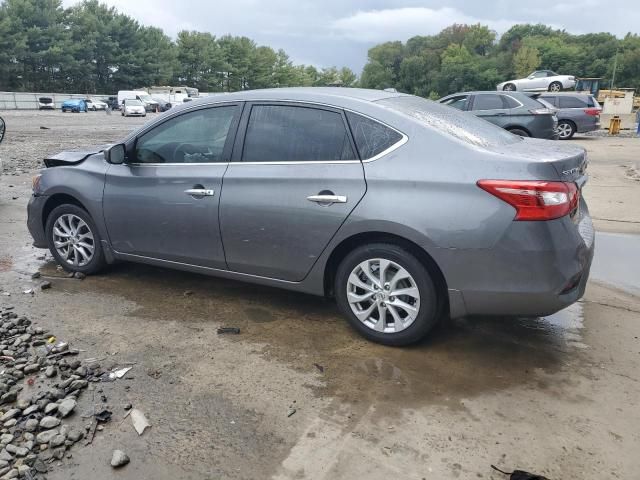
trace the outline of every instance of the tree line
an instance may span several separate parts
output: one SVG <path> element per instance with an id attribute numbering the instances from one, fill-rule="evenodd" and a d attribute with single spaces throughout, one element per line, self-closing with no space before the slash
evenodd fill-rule
<path id="1" fill-rule="evenodd" d="M 94 93 L 111 93 L 119 90 L 158 85 L 187 85 L 209 92 L 285 86 L 354 85 L 357 77 L 349 68 L 318 68 L 307 65 L 295 65 L 284 51 L 258 45 L 248 37 L 228 35 L 217 37 L 209 33 L 193 31 L 180 31 L 175 42 L 157 27 L 142 25 L 132 18 L 96 0 L 86 0 L 67 9 L 63 9 L 61 0 L 6 0 L 0 7 L 0 90 L 17 91 L 44 91 Z"/>
<path id="2" fill-rule="evenodd" d="M 513 26 L 497 40 L 497 34 L 486 26 L 453 24 L 436 35 L 428 36 L 416 36 L 405 42 L 386 42 L 369 49 L 367 62 L 360 78 L 360 85 L 367 88 L 383 88 L 394 87 L 401 91 L 427 97 L 436 98 L 459 91 L 472 90 L 492 90 L 502 81 L 526 76 L 536 69 L 550 69 L 557 73 L 582 77 L 604 77 L 604 88 L 608 88 L 615 67 L 615 86 L 640 89 L 640 35 L 628 33 L 622 40 L 609 33 L 594 33 L 575 35 L 543 25 L 522 24 Z"/>
<path id="3" fill-rule="evenodd" d="M 367 88 L 392 88 L 426 97 L 436 98 L 456 91 L 494 89 L 499 82 L 526 75 L 538 68 L 584 77 L 604 77 L 607 86 L 616 64 L 616 86 L 640 89 L 640 35 L 628 33 L 622 40 L 609 33 L 572 34 L 543 25 L 515 25 L 500 37 L 487 26 L 454 24 L 435 35 L 414 37 L 405 42 L 395 41 L 379 44 L 369 50 L 368 59 L 359 80 L 349 68 L 317 68 L 311 65 L 295 65 L 284 50 L 259 45 L 248 37 L 226 35 L 218 37 L 208 32 L 180 31 L 174 41 L 157 27 L 142 25 L 132 18 L 96 0 L 86 0 L 67 9 L 63 8 L 61 0 L 5 0 L 0 6 L 0 90 L 103 93 L 154 85 L 185 85 L 211 92 L 285 86 L 323 86 L 327 85 L 360 86 Z"/>

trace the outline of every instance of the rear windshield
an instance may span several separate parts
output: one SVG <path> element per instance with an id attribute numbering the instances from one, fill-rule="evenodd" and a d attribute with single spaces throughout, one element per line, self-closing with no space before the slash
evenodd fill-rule
<path id="1" fill-rule="evenodd" d="M 422 124 L 470 144 L 477 146 L 504 145 L 520 142 L 522 138 L 512 134 L 507 131 L 473 115 L 417 96 L 399 96 L 379 100 L 377 103 L 398 111 L 416 119 Z"/>

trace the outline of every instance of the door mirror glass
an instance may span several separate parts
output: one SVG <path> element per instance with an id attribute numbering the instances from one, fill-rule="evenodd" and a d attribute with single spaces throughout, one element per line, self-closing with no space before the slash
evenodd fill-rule
<path id="1" fill-rule="evenodd" d="M 126 156 L 125 144 L 117 144 L 104 151 L 104 155 L 107 162 L 111 164 L 123 164 Z"/>
<path id="2" fill-rule="evenodd" d="M 5 123 L 1 116 L 0 119 L 0 143 L 1 143 L 4 137 L 5 131 Z"/>

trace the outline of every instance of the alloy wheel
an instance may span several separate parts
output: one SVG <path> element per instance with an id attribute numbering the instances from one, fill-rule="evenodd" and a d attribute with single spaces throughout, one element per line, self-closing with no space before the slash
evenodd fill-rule
<path id="1" fill-rule="evenodd" d="M 561 86 L 559 83 L 555 82 L 551 84 L 549 88 L 549 91 L 554 92 L 560 92 L 561 90 Z"/>
<path id="2" fill-rule="evenodd" d="M 370 329 L 384 333 L 395 333 L 406 329 L 414 322 L 420 310 L 420 293 L 415 280 L 408 271 L 398 264 L 390 260 L 382 258 L 373 258 L 361 262 L 354 268 L 349 276 L 347 284 L 347 300 L 352 311 L 358 320 Z"/>
<path id="3" fill-rule="evenodd" d="M 560 123 L 557 127 L 559 136 L 561 139 L 565 139 L 570 137 L 572 134 L 572 126 L 567 123 Z"/>
<path id="4" fill-rule="evenodd" d="M 77 215 L 71 214 L 65 214 L 58 217 L 53 226 L 53 236 L 54 246 L 61 259 L 70 265 L 77 267 L 83 267 L 90 263 L 94 255 L 95 249 L 95 245 L 93 233 L 85 221 Z"/>

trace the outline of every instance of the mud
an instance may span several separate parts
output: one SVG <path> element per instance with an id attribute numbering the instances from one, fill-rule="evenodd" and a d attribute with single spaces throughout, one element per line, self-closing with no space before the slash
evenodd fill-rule
<path id="1" fill-rule="evenodd" d="M 316 297 L 143 265 L 117 264 L 101 275 L 80 280 L 68 279 L 43 251 L 32 248 L 25 225 L 25 206 L 28 199 L 29 173 L 0 177 L 0 290 L 0 302 L 10 304 L 106 364 L 136 363 L 125 381 L 129 389 L 105 389 L 115 420 L 89 447 L 81 448 L 48 476 L 53 479 L 115 478 L 109 464 L 112 448 L 124 449 L 132 460 L 117 476 L 130 479 L 274 478 L 278 479 L 503 478 L 491 472 L 490 463 L 534 471 L 555 479 L 634 478 L 640 466 L 640 413 L 636 407 L 640 392 L 640 300 L 637 295 L 637 237 L 598 234 L 593 277 L 583 301 L 553 316 L 536 319 L 474 317 L 441 324 L 424 343 L 406 349 L 388 348 L 366 342 L 349 328 L 332 302 Z M 606 161 L 598 139 L 583 140 L 598 171 L 590 184 L 593 193 L 606 189 L 601 180 L 620 182 L 627 198 L 636 198 L 640 183 L 628 181 L 619 163 Z M 140 438 L 123 416 L 126 402 L 144 411 L 153 426 Z M 52 289 L 30 296 L 21 291 L 37 284 L 29 278 L 35 270 L 52 283 Z M 634 221 L 635 204 L 622 203 L 616 209 L 616 219 Z M 588 199 L 592 211 L 607 211 L 598 192 Z M 240 335 L 216 335 L 218 326 L 240 327 Z M 636 156 L 640 154 L 637 144 L 625 144 Z M 90 398 L 79 410 L 91 408 Z M 297 412 L 288 418 L 291 405 Z"/>

